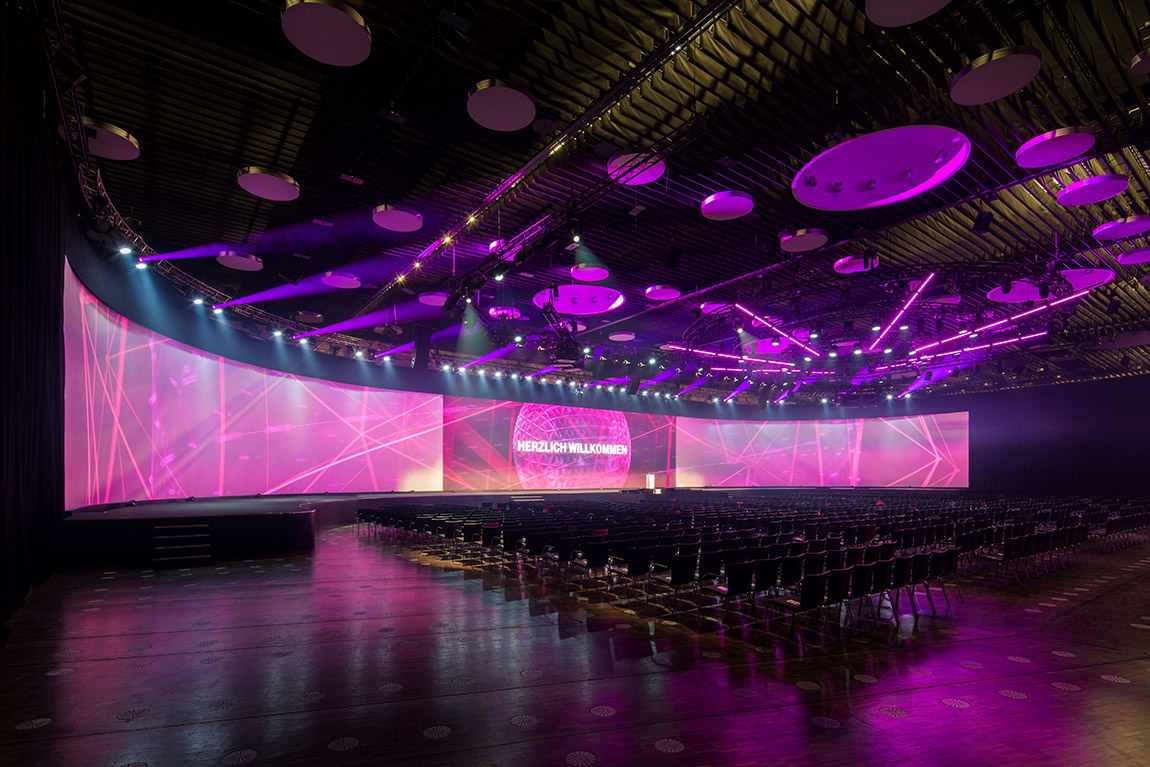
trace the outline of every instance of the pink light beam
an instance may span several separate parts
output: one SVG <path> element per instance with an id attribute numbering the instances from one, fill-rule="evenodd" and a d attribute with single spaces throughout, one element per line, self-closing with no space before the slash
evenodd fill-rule
<path id="1" fill-rule="evenodd" d="M 916 299 L 917 300 L 924 290 L 935 277 L 935 273 L 931 272 L 927 276 L 919 285 L 915 291 L 909 296 L 903 305 L 882 331 L 872 342 L 867 350 L 872 352 L 892 328 L 904 315 Z"/>
<path id="2" fill-rule="evenodd" d="M 759 316 L 740 304 L 736 303 L 735 307 L 747 315 L 758 321 L 773 332 L 802 348 L 815 357 L 821 356 L 816 350 L 805 344 L 764 318 Z"/>

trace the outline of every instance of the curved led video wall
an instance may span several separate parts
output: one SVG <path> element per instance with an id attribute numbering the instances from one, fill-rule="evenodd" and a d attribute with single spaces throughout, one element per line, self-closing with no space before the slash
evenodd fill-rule
<path id="1" fill-rule="evenodd" d="M 284 493 L 427 491 L 497 491 L 657 487 L 834 486 L 960 487 L 968 486 L 968 413 L 822 421 L 737 421 L 694 418 L 406 392 L 341 384 L 257 368 L 189 347 L 136 325 L 102 305 L 69 271 L 65 279 L 66 419 L 66 503 L 68 508 L 132 500 Z"/>

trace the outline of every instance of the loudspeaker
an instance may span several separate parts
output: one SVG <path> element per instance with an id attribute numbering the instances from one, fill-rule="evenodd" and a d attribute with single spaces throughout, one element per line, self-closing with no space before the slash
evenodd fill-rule
<path id="1" fill-rule="evenodd" d="M 417 325 L 414 330 L 414 351 L 412 359 L 412 369 L 424 370 L 428 368 L 430 360 L 430 338 L 431 332 L 429 327 L 425 325 Z"/>
<path id="2" fill-rule="evenodd" d="M 638 393 L 640 382 L 640 378 L 637 376 L 632 376 L 628 384 L 627 393 L 630 395 L 635 395 Z"/>
<path id="3" fill-rule="evenodd" d="M 672 245 L 667 248 L 664 264 L 667 269 L 673 270 L 678 268 L 682 254 L 682 248 Z"/>

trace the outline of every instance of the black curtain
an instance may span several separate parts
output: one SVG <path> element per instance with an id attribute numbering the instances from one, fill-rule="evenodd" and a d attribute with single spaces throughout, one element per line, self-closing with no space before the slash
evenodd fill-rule
<path id="1" fill-rule="evenodd" d="M 3 510 L 0 552 L 0 618 L 7 618 L 25 597 L 32 583 L 48 574 L 52 563 L 54 531 L 63 515 L 63 354 L 62 319 L 63 261 L 62 241 L 63 209 L 55 99 L 39 34 L 30 13 L 7 1 L 0 8 L 0 219 L 0 364 L 7 394 L 0 398 L 0 504 Z"/>

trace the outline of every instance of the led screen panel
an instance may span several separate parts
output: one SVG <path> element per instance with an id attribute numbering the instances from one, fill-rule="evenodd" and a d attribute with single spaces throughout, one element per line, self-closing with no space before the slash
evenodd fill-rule
<path id="1" fill-rule="evenodd" d="M 141 327 L 112 312 L 86 291 L 69 269 L 65 289 L 65 346 L 66 360 L 65 455 L 67 507 L 131 500 L 280 493 L 430 491 L 442 489 L 442 400 L 441 396 L 352 386 L 281 373 L 239 363 L 186 346 Z"/>
<path id="2" fill-rule="evenodd" d="M 512 402 L 461 397 L 444 398 L 444 490 L 476 491 L 535 490 L 647 487 L 649 474 L 654 487 L 666 487 L 674 475 L 674 417 L 556 405 Z"/>
<path id="3" fill-rule="evenodd" d="M 811 421 L 736 421 L 678 417 L 676 421 L 676 484 L 680 487 L 790 487 L 813 486 L 968 487 L 969 423 L 966 411 L 946 414 L 882 418 Z"/>

